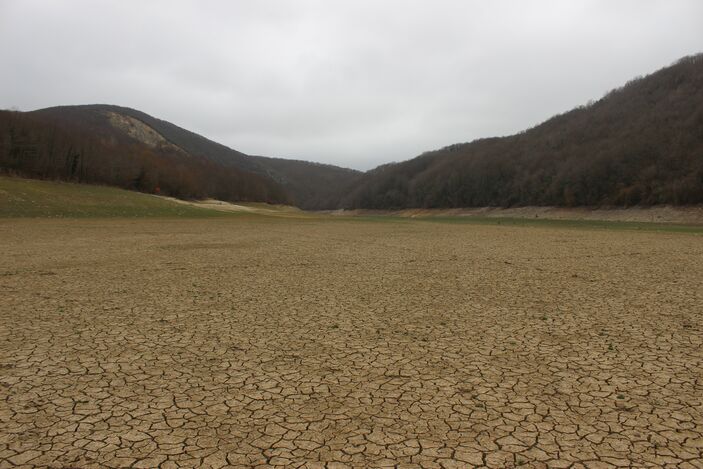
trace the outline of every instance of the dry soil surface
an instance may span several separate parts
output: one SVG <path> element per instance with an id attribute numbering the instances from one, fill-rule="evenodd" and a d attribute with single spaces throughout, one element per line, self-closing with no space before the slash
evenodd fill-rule
<path id="1" fill-rule="evenodd" d="M 703 237 L 688 234 L 446 224 L 415 221 L 384 222 L 301 220 L 244 216 L 236 218 L 199 220 L 0 221 L 0 467 L 62 467 L 66 468 L 289 467 L 507 468 L 703 467 Z"/>
<path id="2" fill-rule="evenodd" d="M 368 210 L 335 210 L 326 212 L 333 215 L 351 216 L 360 215 L 393 215 L 403 217 L 468 217 L 573 220 L 611 221 L 657 223 L 670 223 L 699 225 L 703 224 L 703 206 L 660 206 L 648 206 L 624 208 L 613 207 L 609 208 L 579 207 L 570 208 L 566 207 L 533 206 L 509 208 L 491 207 L 447 209 L 409 209 L 394 211 Z"/>

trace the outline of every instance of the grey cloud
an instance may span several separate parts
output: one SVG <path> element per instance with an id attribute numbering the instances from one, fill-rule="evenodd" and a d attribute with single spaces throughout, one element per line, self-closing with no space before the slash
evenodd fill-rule
<path id="1" fill-rule="evenodd" d="M 476 138 L 513 133 L 597 97 L 639 74 L 647 74 L 685 55 L 703 51 L 703 35 L 700 31 L 703 3 L 697 0 L 583 0 L 497 1 L 325 0 L 176 1 L 70 1 L 0 0 L 0 107 L 16 106 L 24 110 L 62 104 L 111 103 L 134 107 L 248 153 L 307 159 L 365 169 L 386 162 L 410 158 L 426 150 Z"/>

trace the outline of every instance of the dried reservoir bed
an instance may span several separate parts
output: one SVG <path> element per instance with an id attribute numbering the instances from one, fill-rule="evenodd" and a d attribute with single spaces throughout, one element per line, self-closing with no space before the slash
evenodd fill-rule
<path id="1" fill-rule="evenodd" d="M 703 238 L 698 234 L 435 223 L 417 221 L 305 220 L 244 216 L 201 220 L 0 220 L 0 468 L 13 467 L 330 467 L 454 468 L 459 467 L 703 467 Z"/>

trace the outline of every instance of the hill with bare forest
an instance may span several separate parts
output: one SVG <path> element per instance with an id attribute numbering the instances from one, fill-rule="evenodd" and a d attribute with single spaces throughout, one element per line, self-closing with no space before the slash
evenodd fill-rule
<path id="1" fill-rule="evenodd" d="M 481 139 L 468 143 L 451 145 L 401 163 L 385 165 L 366 173 L 340 204 L 346 208 L 384 209 L 501 206 L 621 206 L 667 204 L 679 205 L 703 203 L 703 55 L 695 55 L 681 60 L 646 77 L 634 79 L 621 88 L 612 91 L 601 99 L 552 118 L 537 126 L 513 136 Z"/>
<path id="2" fill-rule="evenodd" d="M 293 204 L 306 208 L 322 208 L 326 201 L 335 199 L 336 191 L 360 174 L 354 170 L 310 162 L 247 155 L 170 123 L 134 109 L 110 105 L 57 106 L 30 112 L 0 111 L 0 170 L 28 177 L 110 185 L 139 191 L 192 199 L 213 198 L 229 201 L 250 201 Z"/>

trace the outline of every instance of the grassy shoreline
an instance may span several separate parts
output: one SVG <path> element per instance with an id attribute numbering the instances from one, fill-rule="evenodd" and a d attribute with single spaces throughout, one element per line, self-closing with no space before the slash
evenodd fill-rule
<path id="1" fill-rule="evenodd" d="M 254 209 L 250 211 L 231 211 L 177 201 L 142 193 L 111 187 L 0 176 L 0 219 L 42 219 L 62 218 L 66 219 L 111 218 L 211 218 L 261 216 L 268 218 L 278 218 L 290 211 L 288 207 L 267 206 L 262 210 L 262 204 L 241 204 Z M 302 212 L 306 216 L 295 216 L 295 220 L 316 222 L 343 221 L 405 224 L 415 222 L 478 225 L 500 225 L 516 227 L 541 227 L 659 232 L 671 232 L 697 234 L 703 233 L 703 225 L 633 221 L 558 219 L 542 218 L 446 215 L 432 215 L 408 217 L 390 213 L 335 215 L 324 213 Z"/>

